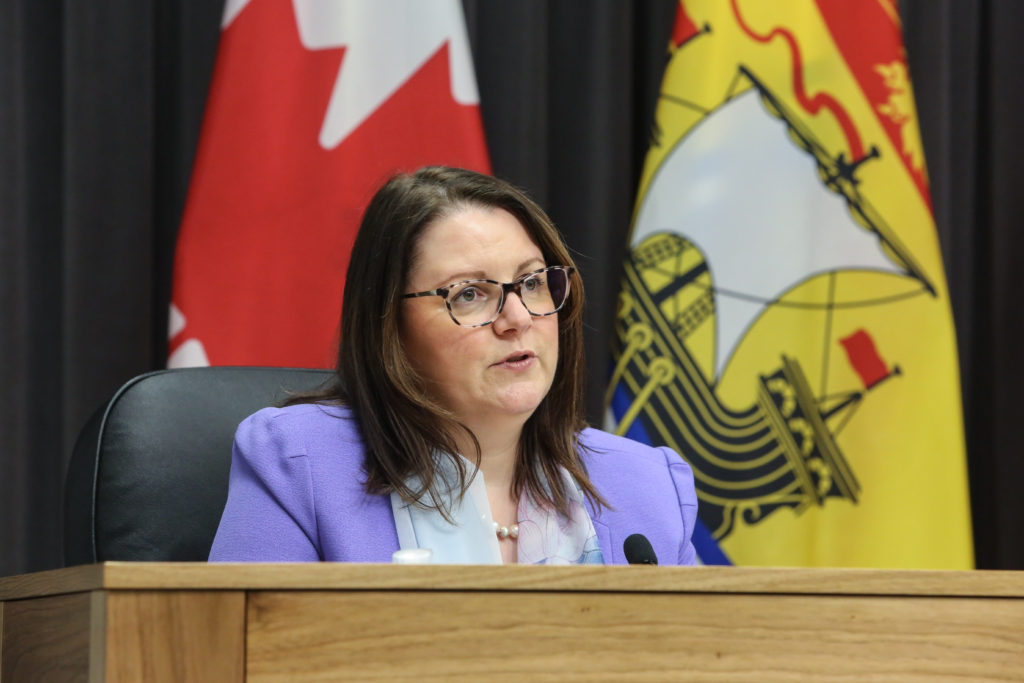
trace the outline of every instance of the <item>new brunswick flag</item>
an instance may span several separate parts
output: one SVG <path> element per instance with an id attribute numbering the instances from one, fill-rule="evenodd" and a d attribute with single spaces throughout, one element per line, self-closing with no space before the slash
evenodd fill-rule
<path id="1" fill-rule="evenodd" d="M 640 185 L 619 305 L 609 403 L 619 433 L 674 448 L 694 467 L 701 521 L 694 539 L 703 562 L 760 565 L 971 568 L 973 561 L 955 337 L 895 0 L 682 0 L 678 13 L 651 144 Z"/>

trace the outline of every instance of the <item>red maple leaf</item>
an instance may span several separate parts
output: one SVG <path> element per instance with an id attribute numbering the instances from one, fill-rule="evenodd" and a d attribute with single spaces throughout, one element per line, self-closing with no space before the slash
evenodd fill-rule
<path id="1" fill-rule="evenodd" d="M 187 339 L 199 339 L 212 365 L 331 366 L 349 252 L 365 205 L 377 187 L 394 172 L 432 164 L 463 166 L 486 172 L 489 168 L 478 107 L 459 105 L 451 98 L 447 46 L 442 47 L 395 93 L 334 149 L 323 149 L 317 140 L 345 49 L 308 50 L 301 45 L 291 2 L 287 0 L 253 0 L 223 32 L 175 259 L 173 302 L 185 317 L 186 326 L 172 341 L 172 349 Z"/>

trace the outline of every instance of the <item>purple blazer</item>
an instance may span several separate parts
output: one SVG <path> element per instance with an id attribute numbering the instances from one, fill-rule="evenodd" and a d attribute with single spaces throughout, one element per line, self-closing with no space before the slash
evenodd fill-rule
<path id="1" fill-rule="evenodd" d="M 348 408 L 304 403 L 286 408 L 266 408 L 247 418 L 238 428 L 233 449 L 228 498 L 210 554 L 210 561 L 292 562 L 297 561 L 390 562 L 392 554 L 399 546 L 389 495 L 366 494 L 363 485 L 364 447 Z M 696 556 L 691 540 L 698 507 L 691 468 L 670 448 L 654 448 L 591 428 L 581 433 L 582 456 L 592 483 L 612 507 L 597 512 L 587 503 L 606 565 L 626 563 L 622 544 L 629 535 L 637 532 L 649 538 L 660 564 L 694 564 Z"/>

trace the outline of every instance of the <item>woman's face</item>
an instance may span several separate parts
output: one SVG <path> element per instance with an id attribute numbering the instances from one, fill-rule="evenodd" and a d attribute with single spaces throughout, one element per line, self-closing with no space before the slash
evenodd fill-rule
<path id="1" fill-rule="evenodd" d="M 500 315 L 489 325 L 478 327 L 458 326 L 450 317 L 443 298 L 437 295 L 403 300 L 402 341 L 414 367 L 428 382 L 428 391 L 475 433 L 512 418 L 524 423 L 546 395 L 552 383 L 558 360 L 558 315 L 531 317 L 517 294 L 509 292 Z M 515 217 L 501 209 L 472 206 L 459 210 L 427 226 L 416 245 L 405 292 L 428 291 L 467 279 L 489 279 L 504 283 L 548 265 L 538 247 Z"/>

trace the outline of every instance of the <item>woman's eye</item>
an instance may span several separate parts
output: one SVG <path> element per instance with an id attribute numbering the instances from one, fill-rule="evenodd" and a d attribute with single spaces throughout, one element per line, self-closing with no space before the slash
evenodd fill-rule
<path id="1" fill-rule="evenodd" d="M 478 302 L 484 295 L 478 288 L 470 286 L 458 291 L 452 298 L 452 303 L 457 304 L 469 304 Z"/>
<path id="2" fill-rule="evenodd" d="M 543 279 L 539 276 L 533 276 L 523 281 L 522 288 L 528 291 L 535 291 L 540 289 L 543 287 L 544 283 Z"/>

